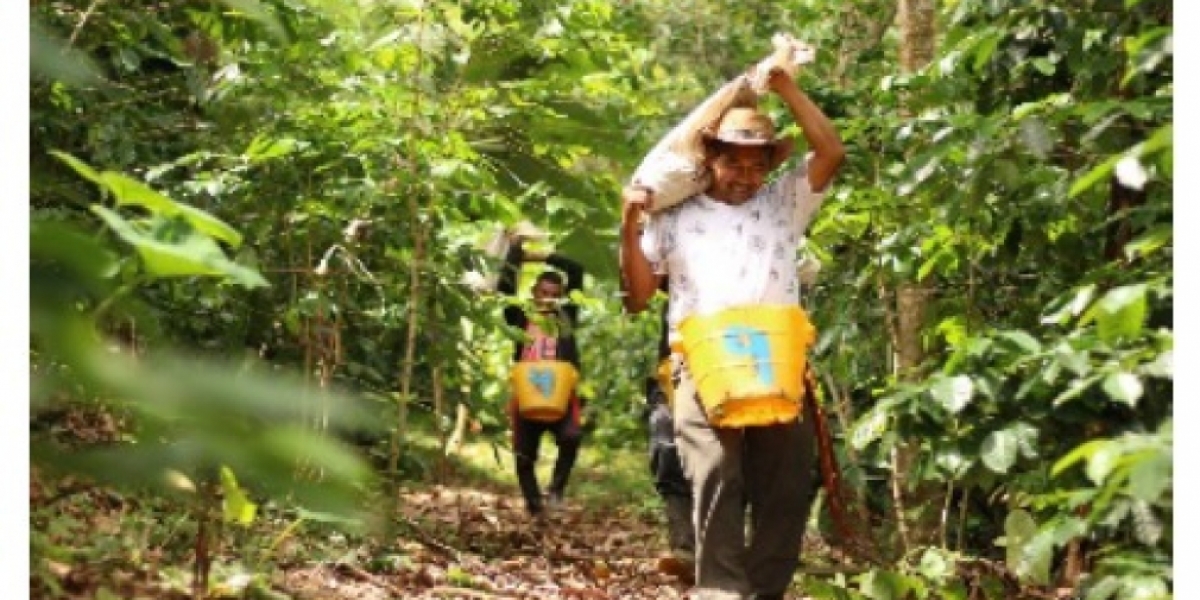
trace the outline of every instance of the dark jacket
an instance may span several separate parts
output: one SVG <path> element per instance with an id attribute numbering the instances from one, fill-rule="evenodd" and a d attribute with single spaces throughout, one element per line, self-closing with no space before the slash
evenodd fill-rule
<path id="1" fill-rule="evenodd" d="M 569 299 L 566 303 L 558 308 L 559 331 L 564 333 L 556 338 L 558 358 L 572 363 L 582 373 L 580 355 L 573 332 L 578 325 L 579 306 L 569 300 L 571 291 L 582 290 L 584 271 L 580 264 L 566 257 L 553 253 L 546 260 L 547 264 L 563 271 L 566 275 L 565 296 Z M 517 282 L 524 255 L 523 249 L 520 244 L 512 244 L 505 259 L 496 289 L 501 293 L 515 296 L 517 292 Z M 524 307 L 517 305 L 505 306 L 503 315 L 507 324 L 525 331 L 529 323 L 529 318 Z M 519 361 L 525 345 L 524 341 L 515 341 L 512 360 Z"/>

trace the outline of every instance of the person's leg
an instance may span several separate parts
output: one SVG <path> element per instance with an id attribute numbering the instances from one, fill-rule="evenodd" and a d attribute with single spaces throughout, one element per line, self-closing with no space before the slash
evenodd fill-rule
<path id="1" fill-rule="evenodd" d="M 581 406 L 578 396 L 573 396 L 566 415 L 552 426 L 558 451 L 548 491 L 553 502 L 557 503 L 562 501 L 570 475 L 577 458 L 582 436 L 582 431 L 580 417 Z"/>
<path id="2" fill-rule="evenodd" d="M 686 368 L 680 365 L 675 397 L 675 422 L 678 448 L 686 476 L 691 481 L 694 500 L 693 522 L 695 531 L 697 570 L 696 575 L 697 597 L 702 600 L 746 597 L 751 589 L 745 571 L 744 505 L 742 463 L 743 435 L 740 429 L 718 429 L 711 427 L 697 397 L 694 383 Z"/>
<path id="3" fill-rule="evenodd" d="M 665 404 L 659 403 L 652 408 L 649 416 L 651 467 L 655 488 L 661 496 L 691 496 L 691 487 L 683 470 L 675 438 L 675 427 L 670 408 Z"/>
<path id="4" fill-rule="evenodd" d="M 670 553 L 659 560 L 659 570 L 691 582 L 694 578 L 695 558 L 695 537 L 692 515 L 694 507 L 690 485 L 684 474 L 674 437 L 674 425 L 669 406 L 659 401 L 651 409 L 649 418 L 650 444 L 650 466 L 654 479 L 655 487 L 664 503 Z"/>
<path id="5" fill-rule="evenodd" d="M 542 502 L 540 489 L 536 477 L 535 467 L 539 452 L 541 438 L 545 428 L 544 424 L 528 420 L 514 414 L 512 418 L 513 428 L 513 447 L 516 475 L 529 514 L 536 516 L 542 512 Z"/>
<path id="6" fill-rule="evenodd" d="M 816 458 L 815 432 L 811 415 L 804 415 L 802 420 L 783 425 L 747 429 L 745 464 L 747 495 L 751 512 L 751 537 L 747 554 L 747 575 L 754 592 L 761 598 L 781 597 L 791 582 L 798 564 L 803 537 L 818 483 L 815 472 Z"/>

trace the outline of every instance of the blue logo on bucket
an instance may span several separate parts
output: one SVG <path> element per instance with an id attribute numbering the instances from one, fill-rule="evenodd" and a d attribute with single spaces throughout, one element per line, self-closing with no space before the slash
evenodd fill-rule
<path id="1" fill-rule="evenodd" d="M 555 375 L 552 369 L 531 369 L 529 373 L 529 381 L 539 392 L 545 398 L 551 397 L 555 382 Z"/>
<path id="2" fill-rule="evenodd" d="M 733 355 L 750 357 L 753 361 L 759 379 L 766 385 L 773 385 L 775 380 L 772 364 L 770 362 L 770 352 L 769 341 L 765 332 L 759 329 L 742 325 L 732 325 L 727 328 L 724 335 L 726 351 Z"/>

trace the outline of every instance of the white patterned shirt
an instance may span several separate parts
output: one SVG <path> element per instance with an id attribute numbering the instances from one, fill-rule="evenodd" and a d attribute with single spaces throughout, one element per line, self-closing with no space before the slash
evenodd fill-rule
<path id="1" fill-rule="evenodd" d="M 702 193 L 652 216 L 642 235 L 641 245 L 656 274 L 667 276 L 669 285 L 668 319 L 671 342 L 678 340 L 678 324 L 689 315 L 708 314 L 739 304 L 799 304 L 800 287 L 796 265 L 796 250 L 802 236 L 822 203 L 826 192 L 812 192 L 807 175 L 807 160 L 762 188 L 750 201 L 736 206 L 719 202 Z"/>

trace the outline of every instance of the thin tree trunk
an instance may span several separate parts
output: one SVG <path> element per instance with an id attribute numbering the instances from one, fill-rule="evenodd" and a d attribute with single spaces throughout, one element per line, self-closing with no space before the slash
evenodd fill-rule
<path id="1" fill-rule="evenodd" d="M 848 73 L 851 66 L 859 62 L 862 55 L 872 50 L 881 44 L 887 31 L 895 22 L 899 9 L 898 5 L 892 5 L 890 10 L 882 15 L 875 15 L 871 8 L 858 6 L 853 3 L 844 3 L 842 7 L 839 48 L 837 54 L 837 61 L 832 71 L 832 79 L 841 88 L 848 84 Z"/>
<path id="2" fill-rule="evenodd" d="M 400 454 L 407 428 L 408 407 L 415 353 L 418 308 L 421 297 L 420 272 L 424 262 L 424 244 L 426 232 L 420 221 L 417 186 L 421 180 L 417 176 L 414 162 L 397 157 L 397 163 L 406 163 L 411 176 L 403 192 L 407 196 L 410 215 L 409 223 L 414 243 L 414 248 L 409 267 L 409 300 L 407 308 L 407 331 L 405 352 L 399 385 L 400 395 L 398 402 L 398 421 L 391 437 L 388 467 L 388 473 L 397 491 L 391 496 L 392 502 L 398 502 L 400 479 L 398 471 Z M 419 81 L 424 61 L 422 41 L 426 15 L 423 9 L 419 10 L 416 47 L 418 55 L 413 69 L 412 80 Z M 417 84 L 411 114 L 413 118 L 419 117 L 421 105 L 421 87 Z"/>
<path id="3" fill-rule="evenodd" d="M 902 34 L 902 40 L 900 50 L 900 62 L 903 70 L 910 73 L 922 69 L 930 63 L 935 56 L 937 47 L 936 30 L 936 18 L 938 3 L 933 0 L 899 0 L 898 16 Z"/>
<path id="4" fill-rule="evenodd" d="M 455 423 L 450 436 L 446 444 L 444 452 L 445 456 L 450 456 L 457 455 L 460 450 L 465 438 L 469 422 L 469 409 L 465 403 L 459 402 L 457 405 Z"/>
<path id="5" fill-rule="evenodd" d="M 911 380 L 918 374 L 916 371 L 924 360 L 925 353 L 921 337 L 927 314 L 927 303 L 930 292 L 927 286 L 922 282 L 906 282 L 899 285 L 896 293 L 897 345 L 897 361 L 896 370 L 902 379 Z"/>
<path id="6" fill-rule="evenodd" d="M 412 378 L 415 356 L 419 308 L 421 299 L 420 270 L 424 261 L 425 231 L 420 222 L 416 196 L 413 192 L 408 190 L 412 232 L 414 239 L 414 248 L 409 267 L 409 293 L 407 313 L 407 327 L 405 351 L 399 384 L 400 394 L 398 405 L 398 421 L 392 436 L 388 467 L 388 473 L 395 484 L 399 484 L 399 476 L 398 469 L 400 453 L 407 429 L 408 407 L 412 386 Z"/>
<path id="7" fill-rule="evenodd" d="M 893 454 L 893 493 L 898 503 L 897 514 L 906 552 L 911 551 L 915 545 L 930 546 L 938 544 L 940 538 L 939 507 L 944 505 L 943 490 L 938 486 L 922 483 L 916 472 L 922 450 L 921 440 L 908 440 L 900 445 Z M 901 282 L 896 288 L 896 373 L 901 380 L 914 380 L 920 377 L 920 367 L 926 357 L 922 337 L 926 325 L 931 287 L 926 280 Z M 935 58 L 937 43 L 935 27 L 938 4 L 935 0 L 898 0 L 898 21 L 901 29 L 900 62 L 902 72 L 913 73 L 924 68 Z M 902 110 L 907 115 L 915 114 L 918 108 L 908 104 Z"/>
<path id="8" fill-rule="evenodd" d="M 442 369 L 438 364 L 432 367 L 432 380 L 434 407 L 434 416 L 438 438 L 439 447 L 442 451 L 438 456 L 437 479 L 439 484 L 445 484 L 448 468 L 448 463 L 445 450 L 448 442 L 446 430 L 443 425 L 445 413 L 442 374 Z"/>

